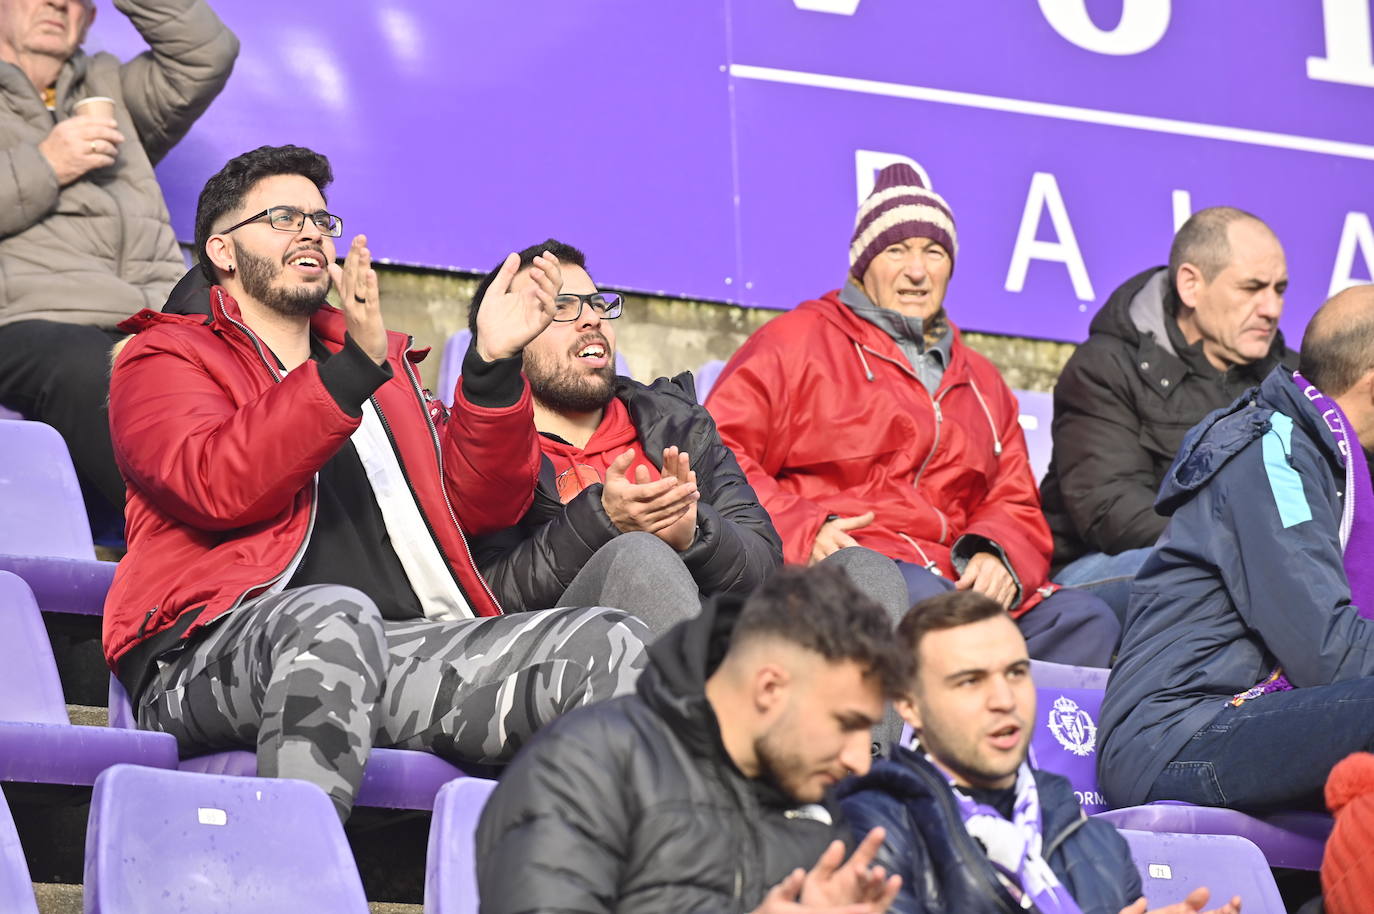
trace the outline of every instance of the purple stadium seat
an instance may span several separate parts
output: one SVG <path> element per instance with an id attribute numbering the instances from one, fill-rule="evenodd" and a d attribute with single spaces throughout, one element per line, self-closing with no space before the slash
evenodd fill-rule
<path id="1" fill-rule="evenodd" d="M 497 782 L 475 778 L 466 778 L 449 784 L 440 791 L 435 803 L 429 836 L 424 899 L 425 914 L 477 914 L 479 908 L 475 866 L 475 832 L 485 804 Z"/>
<path id="2" fill-rule="evenodd" d="M 1053 416 L 1053 395 L 1043 392 L 1018 390 L 1013 392 L 1019 404 L 1020 410 L 1019 421 L 1025 436 L 1031 468 L 1037 482 L 1043 478 L 1049 466 L 1052 451 L 1051 428 Z"/>
<path id="3" fill-rule="evenodd" d="M 447 405 L 451 406 L 456 386 L 461 373 L 463 359 L 471 341 L 471 332 L 466 329 L 461 329 L 450 336 L 443 347 L 435 395 Z M 618 375 L 631 376 L 630 368 L 622 353 L 616 352 L 616 371 Z"/>
<path id="4" fill-rule="evenodd" d="M 0 910 L 10 914 L 39 914 L 24 853 L 4 794 L 0 791 Z"/>
<path id="5" fill-rule="evenodd" d="M 39 422 L 0 421 L 0 515 L 6 519 L 0 526 L 0 569 L 16 573 L 28 583 L 43 611 L 101 615 L 105 595 L 113 578 L 115 563 L 96 561 L 86 509 L 65 443 L 54 429 Z"/>
<path id="6" fill-rule="evenodd" d="M 25 419 L 23 415 L 8 408 L 0 405 L 0 420 L 21 421 Z"/>
<path id="7" fill-rule="evenodd" d="M 695 383 L 698 403 L 704 404 L 725 366 L 725 361 L 719 360 L 710 360 L 703 364 L 695 374 Z"/>
<path id="8" fill-rule="evenodd" d="M 332 803 L 321 789 L 304 781 L 214 776 L 120 765 L 101 774 L 94 787 L 86 841 L 84 896 L 86 914 L 138 914 L 175 911 L 184 914 L 235 914 L 246 911 L 321 911 L 366 914 L 369 910 L 360 878 Z"/>
<path id="9" fill-rule="evenodd" d="M 398 749 L 374 748 L 369 756 L 356 800 L 358 806 L 430 811 L 441 787 L 456 778 L 465 778 L 464 773 L 452 764 L 431 753 Z M 257 767 L 255 753 L 246 749 L 215 752 L 183 759 L 176 765 L 180 770 L 199 773 L 248 777 L 256 776 Z M 111 675 L 109 690 L 109 723 L 111 727 L 132 730 L 136 727 L 130 702 L 121 684 Z"/>
<path id="10" fill-rule="evenodd" d="M 1310 870 L 1319 869 L 1331 818 L 1322 814 L 1292 812 L 1259 818 L 1232 809 L 1199 806 L 1169 801 L 1119 809 L 1107 809 L 1096 779 L 1097 722 L 1105 689 L 1104 671 L 1035 663 L 1033 670 L 1037 693 L 1037 722 L 1032 737 L 1033 761 L 1038 767 L 1068 777 L 1086 811 L 1112 822 L 1117 828 L 1200 835 L 1233 835 L 1245 838 L 1258 847 L 1270 865 Z"/>
<path id="11" fill-rule="evenodd" d="M 1240 896 L 1245 914 L 1285 914 L 1285 908 L 1265 858 L 1252 842 L 1242 837 L 1223 835 L 1178 834 L 1122 829 L 1121 834 L 1126 839 L 1141 877 L 1150 910 L 1182 901 L 1197 886 L 1206 886 L 1211 892 L 1209 909 L 1223 904 L 1233 896 Z"/>
<path id="12" fill-rule="evenodd" d="M 176 741 L 167 734 L 113 730 L 103 727 L 71 726 L 41 614 L 27 586 L 15 575 L 0 570 L 0 781 L 90 786 L 100 772 L 111 765 L 124 762 L 167 768 L 176 767 Z"/>

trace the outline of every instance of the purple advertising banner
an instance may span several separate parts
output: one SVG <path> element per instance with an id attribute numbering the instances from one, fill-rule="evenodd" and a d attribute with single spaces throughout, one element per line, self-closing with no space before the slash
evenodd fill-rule
<path id="1" fill-rule="evenodd" d="M 1094 310 L 1123 279 L 1165 260 L 1175 224 L 1200 207 L 1227 203 L 1253 211 L 1274 226 L 1286 249 L 1291 280 L 1283 326 L 1294 344 L 1315 306 L 1336 288 L 1370 279 L 1374 247 L 1374 54 L 1369 0 L 1212 0 L 1208 4 L 1149 0 L 973 0 L 938 5 L 902 0 L 691 0 L 673 5 L 613 0 L 492 3 L 383 0 L 340 4 L 327 20 L 295 19 L 267 0 L 218 0 L 219 11 L 244 44 L 230 87 L 159 170 L 180 237 L 188 238 L 198 188 L 229 156 L 262 143 L 302 142 L 330 155 L 338 175 L 330 206 L 345 217 L 347 234 L 365 230 L 378 257 L 409 264 L 484 271 L 509 250 L 554 235 L 584 248 L 598 280 L 617 287 L 786 309 L 842 283 L 856 204 L 879 166 L 895 160 L 914 161 L 955 210 L 961 245 L 947 304 L 956 321 L 971 329 L 1066 340 L 1083 339 Z M 88 44 L 129 56 L 142 46 L 130 26 L 107 6 Z"/>

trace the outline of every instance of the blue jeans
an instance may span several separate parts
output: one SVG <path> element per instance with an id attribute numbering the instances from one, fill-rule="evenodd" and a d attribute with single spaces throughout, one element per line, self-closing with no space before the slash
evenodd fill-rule
<path id="1" fill-rule="evenodd" d="M 1324 809 L 1323 794 L 1325 782 L 1334 764 L 1353 752 L 1374 750 L 1374 678 L 1360 678 L 1332 684 L 1267 694 L 1236 707 L 1226 704 L 1214 720 L 1196 733 L 1154 782 L 1147 800 L 1174 799 L 1207 806 L 1224 806 L 1250 812 L 1280 809 Z"/>
<path id="2" fill-rule="evenodd" d="M 1066 589 L 1059 591 L 1015 620 L 1027 643 L 1030 656 L 1034 659 L 1077 666 L 1108 667 L 1120 638 L 1121 625 L 1109 607 L 1101 600 L 1086 591 Z M 912 604 L 953 589 L 954 582 L 930 572 L 918 565 L 898 561 L 897 565 L 907 584 L 909 598 Z"/>
<path id="3" fill-rule="evenodd" d="M 1103 553 L 1088 553 L 1065 565 L 1054 578 L 1054 582 L 1063 586 L 1088 591 L 1103 600 L 1115 613 L 1119 621 L 1124 622 L 1132 584 L 1139 569 L 1152 550 L 1152 547 L 1144 547 L 1110 555 Z"/>

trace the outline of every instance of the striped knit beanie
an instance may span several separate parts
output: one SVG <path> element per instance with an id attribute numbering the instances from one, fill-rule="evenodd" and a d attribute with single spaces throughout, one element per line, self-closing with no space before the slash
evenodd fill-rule
<path id="1" fill-rule="evenodd" d="M 879 173 L 873 190 L 859 208 L 850 250 L 851 274 L 860 283 L 872 259 L 889 245 L 915 237 L 929 238 L 941 244 L 949 254 L 952 269 L 957 252 L 957 237 L 953 215 L 943 198 L 925 187 L 915 169 L 903 162 L 887 166 Z"/>

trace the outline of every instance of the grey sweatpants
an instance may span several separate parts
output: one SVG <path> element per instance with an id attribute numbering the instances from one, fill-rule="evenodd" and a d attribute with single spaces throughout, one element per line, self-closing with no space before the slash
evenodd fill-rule
<path id="1" fill-rule="evenodd" d="M 341 817 L 347 819 L 372 745 L 431 751 L 454 762 L 499 763 L 507 761 L 538 728 L 569 709 L 629 692 L 646 661 L 644 624 L 623 612 L 599 608 L 569 608 L 452 622 L 384 620 L 371 599 L 353 588 L 318 584 L 254 599 L 208 627 L 183 648 L 162 657 L 138 704 L 138 726 L 174 734 L 183 754 L 256 745 L 259 775 L 298 778 L 316 783 L 330 795 Z"/>

